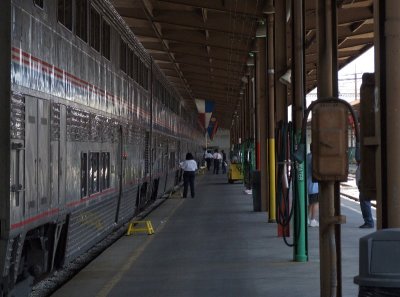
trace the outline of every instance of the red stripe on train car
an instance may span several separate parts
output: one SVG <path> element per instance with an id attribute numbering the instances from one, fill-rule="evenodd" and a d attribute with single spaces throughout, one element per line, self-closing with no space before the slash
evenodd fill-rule
<path id="1" fill-rule="evenodd" d="M 104 95 L 107 99 L 107 97 L 111 97 L 116 100 L 122 99 L 112 94 L 75 76 L 57 67 L 39 59 L 17 48 L 13 47 L 12 50 L 15 54 L 12 55 L 13 60 L 21 63 L 28 66 L 31 66 L 31 62 L 27 58 L 32 60 L 42 65 L 41 69 L 43 72 L 51 74 L 53 73 L 56 77 L 61 79 L 65 78 L 72 83 L 80 87 L 88 88 L 89 92 Z M 125 108 L 135 113 L 139 112 L 140 115 L 145 117 L 149 120 L 150 114 L 140 108 L 135 109 L 125 104 L 123 104 Z"/>
<path id="2" fill-rule="evenodd" d="M 86 202 L 87 201 L 97 198 L 101 195 L 108 194 L 114 192 L 115 192 L 116 189 L 115 188 L 111 188 L 104 191 L 96 193 L 90 196 L 83 197 L 82 199 L 68 203 L 68 204 L 65 205 L 68 207 L 75 206 Z"/>
<path id="3" fill-rule="evenodd" d="M 24 226 L 25 225 L 32 223 L 45 217 L 54 215 L 58 213 L 59 212 L 59 208 L 55 208 L 55 209 L 50 210 L 42 213 L 30 218 L 25 220 L 11 225 L 11 229 L 16 229 Z"/>

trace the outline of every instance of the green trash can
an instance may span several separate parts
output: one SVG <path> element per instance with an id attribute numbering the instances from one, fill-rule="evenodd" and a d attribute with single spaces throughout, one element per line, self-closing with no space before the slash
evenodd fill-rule
<path id="1" fill-rule="evenodd" d="M 252 186 L 253 206 L 253 211 L 258 212 L 262 211 L 261 210 L 261 172 L 256 170 L 252 172 Z"/>

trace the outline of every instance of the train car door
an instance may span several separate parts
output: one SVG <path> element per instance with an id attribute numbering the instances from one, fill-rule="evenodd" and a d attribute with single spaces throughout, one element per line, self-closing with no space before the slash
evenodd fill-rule
<path id="1" fill-rule="evenodd" d="M 25 113 L 26 121 L 26 132 L 25 139 L 26 143 L 25 162 L 26 192 L 25 209 L 28 216 L 47 209 L 50 202 L 49 197 L 49 117 L 50 105 L 48 101 L 26 96 L 26 109 Z"/>

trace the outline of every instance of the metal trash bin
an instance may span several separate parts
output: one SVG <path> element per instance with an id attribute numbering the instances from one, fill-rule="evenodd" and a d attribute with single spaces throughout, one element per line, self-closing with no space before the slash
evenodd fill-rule
<path id="1" fill-rule="evenodd" d="M 359 254 L 359 275 L 354 278 L 354 282 L 359 285 L 359 293 L 358 297 L 387 297 L 400 296 L 400 228 L 394 229 L 383 229 L 363 237 L 360 239 Z"/>
<path id="2" fill-rule="evenodd" d="M 253 206 L 253 211 L 258 212 L 262 211 L 261 210 L 261 172 L 259 171 L 253 171 L 252 176 L 252 186 Z"/>

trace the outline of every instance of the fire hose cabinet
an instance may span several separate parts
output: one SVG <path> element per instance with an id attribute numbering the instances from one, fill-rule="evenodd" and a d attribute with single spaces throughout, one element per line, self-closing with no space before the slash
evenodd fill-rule
<path id="1" fill-rule="evenodd" d="M 361 238 L 359 244 L 359 275 L 354 278 L 354 282 L 359 285 L 359 297 L 378 297 L 400 296 L 400 228 L 394 229 L 385 229 L 377 231 Z"/>
<path id="2" fill-rule="evenodd" d="M 328 102 L 322 103 L 315 106 L 312 111 L 312 148 L 311 146 L 312 154 L 313 180 L 320 181 L 347 181 L 348 171 L 348 110 L 347 106 L 339 102 Z"/>

